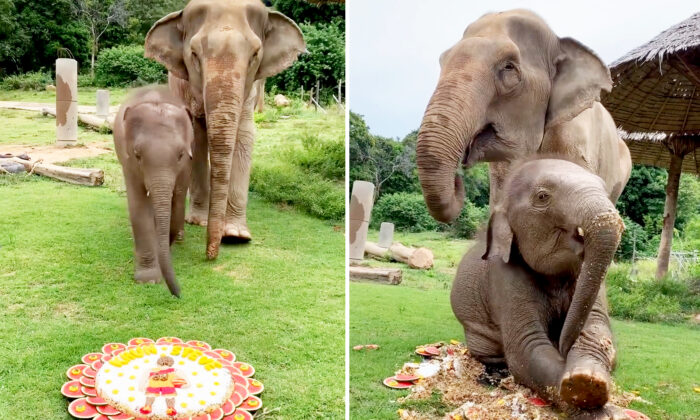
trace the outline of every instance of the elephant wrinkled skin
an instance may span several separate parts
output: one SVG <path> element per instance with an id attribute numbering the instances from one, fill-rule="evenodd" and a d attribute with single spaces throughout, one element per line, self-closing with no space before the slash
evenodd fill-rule
<path id="1" fill-rule="evenodd" d="M 250 240 L 251 236 L 247 226 L 246 215 L 251 159 L 254 136 L 253 109 L 257 95 L 255 81 L 275 75 L 290 66 L 306 48 L 302 33 L 294 22 L 279 12 L 268 10 L 260 0 L 191 0 L 183 10 L 169 14 L 155 23 L 147 35 L 145 43 L 146 56 L 161 62 L 168 69 L 170 88 L 184 99 L 194 117 L 195 139 L 193 173 L 190 189 L 191 201 L 190 222 L 207 226 L 207 258 L 213 259 L 217 257 L 222 238 L 227 237 L 239 240 Z"/>
<path id="2" fill-rule="evenodd" d="M 470 250 L 460 263 L 451 294 L 453 312 L 462 324 L 471 354 L 486 364 L 506 363 L 516 380 L 556 402 L 590 412 L 603 409 L 608 399 L 610 388 L 610 372 L 614 364 L 615 354 L 609 323 L 603 278 L 612 260 L 624 227 L 601 178 L 566 160 L 537 158 L 515 167 L 504 183 L 504 195 L 497 204 L 489 222 L 486 243 L 481 242 Z M 580 324 L 581 332 L 575 334 L 572 345 L 564 345 L 567 324 Z M 586 309 L 580 318 L 572 319 L 572 311 L 578 296 L 592 296 L 581 303 Z"/>
<path id="3" fill-rule="evenodd" d="M 171 262 L 170 245 L 176 238 L 181 238 L 184 233 L 184 216 L 185 198 L 190 178 L 193 138 L 193 132 L 190 115 L 184 103 L 165 86 L 141 88 L 132 93 L 122 105 L 115 119 L 113 132 L 116 153 L 123 170 L 135 247 L 135 279 L 140 282 L 159 282 L 162 274 L 172 294 L 179 297 L 180 291 Z"/>

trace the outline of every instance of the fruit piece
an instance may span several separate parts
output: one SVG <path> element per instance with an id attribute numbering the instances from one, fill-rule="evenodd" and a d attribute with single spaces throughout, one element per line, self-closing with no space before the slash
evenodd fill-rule
<path id="1" fill-rule="evenodd" d="M 249 412 L 242 410 L 237 410 L 231 415 L 227 416 L 222 419 L 224 420 L 253 420 L 253 416 Z"/>
<path id="2" fill-rule="evenodd" d="M 244 377 L 250 377 L 254 375 L 255 371 L 255 369 L 250 365 L 246 363 L 240 362 L 236 362 L 232 364 L 233 366 L 239 369 Z"/>
<path id="3" fill-rule="evenodd" d="M 223 368 L 227 370 L 233 375 L 238 375 L 243 376 L 242 372 L 237 368 L 233 366 L 224 365 Z"/>
<path id="4" fill-rule="evenodd" d="M 93 378 L 94 379 L 97 373 L 92 367 L 89 366 L 84 369 L 83 370 L 83 375 L 89 378 Z"/>
<path id="5" fill-rule="evenodd" d="M 182 340 L 176 337 L 162 337 L 157 340 L 156 339 L 156 344 L 160 345 L 161 344 L 184 344 Z"/>
<path id="6" fill-rule="evenodd" d="M 127 347 L 125 344 L 121 343 L 106 343 L 102 348 L 102 353 L 107 354 L 112 354 L 116 351 L 125 349 Z"/>
<path id="7" fill-rule="evenodd" d="M 425 352 L 426 352 L 431 355 L 435 356 L 439 356 L 440 354 L 440 350 L 436 347 L 434 346 L 430 346 L 425 348 Z"/>
<path id="8" fill-rule="evenodd" d="M 398 374 L 393 377 L 398 381 L 401 382 L 413 382 L 419 379 L 420 379 L 420 377 L 416 375 L 404 374 Z"/>
<path id="9" fill-rule="evenodd" d="M 81 386 L 78 380 L 74 380 L 65 383 L 61 389 L 61 393 L 65 396 L 69 398 L 79 398 L 84 396 L 81 390 Z"/>
<path id="10" fill-rule="evenodd" d="M 154 340 L 147 338 L 142 337 L 139 337 L 129 340 L 127 344 L 131 346 L 132 345 L 138 346 L 143 344 L 147 344 L 154 343 Z"/>
<path id="11" fill-rule="evenodd" d="M 106 405 L 102 406 L 98 406 L 96 407 L 98 412 L 105 415 L 110 416 L 115 416 L 122 413 L 120 411 L 110 405 Z"/>
<path id="12" fill-rule="evenodd" d="M 91 405 L 98 406 L 107 405 L 107 401 L 99 397 L 87 397 L 86 399 L 88 403 L 93 404 Z"/>
<path id="13" fill-rule="evenodd" d="M 414 383 L 408 382 L 404 382 L 398 381 L 392 376 L 383 380 L 383 384 L 388 387 L 390 388 L 397 389 L 405 389 L 410 388 L 413 384 Z"/>
<path id="14" fill-rule="evenodd" d="M 235 407 L 237 407 L 246 399 L 247 395 L 242 395 L 239 393 L 234 391 L 232 395 L 229 399 L 234 406 Z"/>
<path id="15" fill-rule="evenodd" d="M 352 347 L 353 350 L 358 351 L 364 349 L 364 345 L 357 345 Z"/>
<path id="16" fill-rule="evenodd" d="M 233 391 L 235 393 L 239 394 L 242 398 L 242 400 L 245 400 L 249 395 L 247 388 L 247 386 L 243 385 L 235 384 Z M 239 404 L 236 405 L 240 405 L 240 402 Z"/>
<path id="17" fill-rule="evenodd" d="M 68 407 L 68 411 L 73 417 L 81 419 L 91 419 L 99 414 L 95 407 L 86 402 L 85 398 L 81 398 L 75 400 L 70 403 Z"/>
<path id="18" fill-rule="evenodd" d="M 88 353 L 81 358 L 82 362 L 89 365 L 99 360 L 103 357 L 104 353 Z"/>
<path id="19" fill-rule="evenodd" d="M 189 420 L 210 420 L 210 416 L 207 414 L 203 414 L 205 415 L 202 415 L 194 417 L 190 417 Z"/>
<path id="20" fill-rule="evenodd" d="M 98 371 L 104 364 L 105 363 L 101 360 L 98 360 L 91 364 L 90 367 L 96 371 Z"/>
<path id="21" fill-rule="evenodd" d="M 95 379 L 93 378 L 89 378 L 85 376 L 81 376 L 79 380 L 81 384 L 87 387 L 91 387 L 94 388 L 95 384 Z"/>
<path id="22" fill-rule="evenodd" d="M 254 411 L 260 409 L 262 406 L 262 400 L 259 398 L 254 396 L 250 396 L 242 402 L 238 407 L 239 410 Z"/>
<path id="23" fill-rule="evenodd" d="M 71 367 L 67 370 L 66 374 L 69 379 L 76 380 L 80 379 L 81 376 L 84 368 L 88 367 L 88 366 L 84 364 L 80 364 Z"/>
<path id="24" fill-rule="evenodd" d="M 538 397 L 532 397 L 527 400 L 530 402 L 530 403 L 536 406 L 541 407 L 549 406 L 551 404 L 550 403 Z"/>
<path id="25" fill-rule="evenodd" d="M 264 389 L 264 385 L 261 382 L 254 379 L 248 379 L 248 382 L 247 389 L 250 394 L 256 395 L 262 393 Z"/>
<path id="26" fill-rule="evenodd" d="M 130 415 L 123 413 L 119 413 L 121 414 L 113 415 L 109 416 L 109 419 L 112 420 L 132 420 L 134 417 Z"/>
<path id="27" fill-rule="evenodd" d="M 236 356 L 235 358 L 235 354 L 227 350 L 223 349 L 215 349 L 213 351 L 219 354 L 223 359 L 231 362 L 235 362 Z"/>
<path id="28" fill-rule="evenodd" d="M 209 413 L 211 420 L 221 420 L 224 416 L 224 412 L 221 407 Z"/>
<path id="29" fill-rule="evenodd" d="M 185 343 L 191 346 L 201 349 L 211 350 L 211 346 L 207 343 L 202 341 L 192 340 Z"/>
<path id="30" fill-rule="evenodd" d="M 246 379 L 243 375 L 233 374 L 232 375 L 232 379 L 235 384 L 240 385 L 247 388 L 248 386 L 248 379 Z"/>
<path id="31" fill-rule="evenodd" d="M 97 393 L 95 389 L 90 387 L 82 386 L 80 391 L 88 397 L 96 397 L 97 395 Z"/>
<path id="32" fill-rule="evenodd" d="M 227 400 L 221 407 L 224 413 L 224 416 L 227 416 L 231 414 L 235 411 L 236 405 L 235 407 L 231 400 Z"/>
<path id="33" fill-rule="evenodd" d="M 106 416 L 102 414 L 98 414 L 97 416 L 92 419 L 95 420 L 109 420 L 109 417 Z"/>
<path id="34" fill-rule="evenodd" d="M 635 410 L 629 409 L 625 409 L 625 414 L 633 420 L 650 420 L 650 418 L 644 414 Z"/>

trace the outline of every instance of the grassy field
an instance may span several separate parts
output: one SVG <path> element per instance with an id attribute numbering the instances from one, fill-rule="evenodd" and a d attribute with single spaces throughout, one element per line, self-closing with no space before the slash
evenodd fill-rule
<path id="1" fill-rule="evenodd" d="M 402 407 L 395 400 L 408 392 L 387 389 L 380 382 L 408 361 L 419 361 L 413 352 L 416 345 L 443 340 L 464 340 L 462 329 L 452 313 L 449 302 L 449 290 L 456 266 L 470 242 L 447 240 L 441 233 L 395 233 L 395 239 L 409 245 L 430 247 L 436 255 L 435 269 L 424 272 L 403 267 L 404 281 L 398 286 L 350 283 L 350 345 L 375 343 L 382 347 L 376 351 L 350 352 L 350 377 L 351 417 L 366 419 L 396 419 L 396 410 Z M 665 325 L 613 320 L 613 328 L 616 338 L 619 358 L 614 380 L 626 390 L 635 391 L 654 405 L 636 403 L 632 406 L 654 419 L 700 419 L 700 394 L 694 392 L 692 388 L 700 386 L 700 329 L 689 325 Z M 427 411 L 437 408 L 440 404 L 420 404 L 417 409 Z M 371 231 L 369 236 L 373 241 L 377 236 L 377 231 Z M 373 261 L 372 265 L 393 265 Z"/>
<path id="2" fill-rule="evenodd" d="M 106 171 L 106 187 L 90 188 L 74 186 L 35 176 L 0 177 L 0 314 L 0 418 L 68 419 L 66 400 L 59 392 L 68 367 L 79 362 L 80 357 L 111 341 L 124 341 L 136 336 L 156 337 L 172 335 L 187 339 L 200 339 L 235 352 L 241 360 L 252 363 L 267 390 L 261 395 L 269 413 L 265 418 L 341 418 L 344 411 L 344 236 L 337 226 L 302 214 L 291 208 L 269 203 L 252 194 L 248 211 L 254 241 L 247 245 L 224 245 L 216 262 L 204 260 L 205 229 L 187 225 L 185 243 L 173 245 L 174 267 L 182 287 L 182 300 L 172 299 L 164 285 L 147 286 L 133 283 L 132 242 L 120 170 L 113 153 L 97 157 L 69 163 L 75 166 L 98 166 Z M 293 129 L 314 130 L 315 123 L 326 130 L 329 117 L 314 113 L 299 120 L 284 118 L 261 129 L 257 140 L 260 152 L 266 151 L 267 141 L 293 142 Z M 52 134 L 53 120 L 36 119 L 34 129 Z M 3 117 L 0 140 L 17 128 Z M 95 134 L 95 140 L 110 140 L 110 136 Z"/>
<path id="3" fill-rule="evenodd" d="M 28 102 L 51 103 L 55 103 L 55 92 L 47 91 L 0 90 L 0 101 L 17 101 Z M 80 86 L 78 90 L 78 105 L 90 105 L 94 106 L 96 103 L 96 91 L 99 89 L 95 87 L 84 87 Z M 110 105 L 117 105 L 121 103 L 127 92 L 126 88 L 109 88 L 110 94 Z"/>

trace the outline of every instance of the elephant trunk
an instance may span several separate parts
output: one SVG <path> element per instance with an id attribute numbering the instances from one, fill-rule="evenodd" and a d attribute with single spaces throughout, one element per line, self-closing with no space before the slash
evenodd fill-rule
<path id="1" fill-rule="evenodd" d="M 172 208 L 172 204 L 173 188 L 172 183 L 164 182 L 155 182 L 154 186 L 151 190 L 151 197 L 154 213 L 156 231 L 158 247 L 158 260 L 161 270 L 161 272 L 170 291 L 175 297 L 180 297 L 180 287 L 176 279 L 174 270 L 172 266 L 170 251 L 170 223 Z"/>
<path id="2" fill-rule="evenodd" d="M 430 213 L 436 220 L 447 223 L 455 219 L 461 211 L 465 194 L 462 179 L 455 173 L 461 161 L 465 162 L 474 139 L 486 123 L 486 109 L 492 95 L 493 86 L 485 81 L 475 79 L 473 75 L 481 73 L 472 70 L 468 73 L 461 71 L 453 71 L 442 77 L 426 109 L 417 139 L 416 158 L 420 181 L 425 201 Z"/>
<path id="3" fill-rule="evenodd" d="M 579 206 L 584 222 L 582 227 L 584 236 L 584 257 L 582 266 L 576 281 L 575 289 L 569 309 L 560 335 L 559 348 L 561 355 L 565 357 L 578 337 L 586 322 L 600 289 L 608 268 L 612 261 L 624 229 L 624 224 L 613 204 L 606 197 L 602 197 L 598 200 L 593 200 Z"/>
<path id="4" fill-rule="evenodd" d="M 223 60 L 220 67 L 217 61 L 210 62 L 210 71 L 217 75 L 208 80 L 205 85 L 204 92 L 211 171 L 210 180 L 210 199 L 207 232 L 207 244 L 206 255 L 208 259 L 214 259 L 218 256 L 219 248 L 224 231 L 233 154 L 243 102 L 244 86 L 242 78 L 245 72 L 231 67 L 229 62 Z"/>

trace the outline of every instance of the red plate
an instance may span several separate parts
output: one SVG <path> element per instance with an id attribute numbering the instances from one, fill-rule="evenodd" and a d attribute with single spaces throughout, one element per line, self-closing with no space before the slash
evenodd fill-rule
<path id="1" fill-rule="evenodd" d="M 81 390 L 81 386 L 78 380 L 74 380 L 65 383 L 61 389 L 61 393 L 65 396 L 69 398 L 79 398 L 84 396 Z"/>
<path id="2" fill-rule="evenodd" d="M 83 376 L 82 374 L 83 370 L 89 366 L 82 364 L 78 365 L 75 365 L 68 369 L 66 373 L 67 377 L 71 379 L 76 380 L 81 379 L 79 378 Z"/>
<path id="3" fill-rule="evenodd" d="M 262 400 L 259 398 L 254 396 L 250 396 L 240 404 L 238 407 L 239 410 L 252 411 L 259 410 L 262 406 Z"/>
<path id="4" fill-rule="evenodd" d="M 81 398 L 73 401 L 69 404 L 68 409 L 69 412 L 73 417 L 81 419 L 91 419 L 99 414 L 95 408 L 95 407 L 86 402 L 85 398 Z"/>
<path id="5" fill-rule="evenodd" d="M 254 379 L 248 379 L 248 382 L 247 389 L 250 394 L 256 395 L 262 393 L 264 389 L 264 385 L 261 382 Z"/>
<path id="6" fill-rule="evenodd" d="M 236 368 L 240 370 L 242 375 L 245 377 L 250 377 L 254 375 L 255 371 L 255 369 L 250 365 L 246 363 L 240 362 L 236 362 L 231 365 Z"/>
<path id="7" fill-rule="evenodd" d="M 81 388 L 81 392 L 87 396 L 90 397 L 96 397 L 97 395 L 97 393 L 95 389 L 90 387 L 82 386 Z"/>
<path id="8" fill-rule="evenodd" d="M 414 384 L 410 382 L 403 382 L 397 381 L 394 376 L 384 379 L 383 384 L 388 387 L 390 388 L 397 389 L 405 389 L 409 388 Z"/>
<path id="9" fill-rule="evenodd" d="M 80 359 L 86 364 L 91 364 L 101 359 L 103 355 L 103 353 L 89 353 L 85 355 Z"/>
<path id="10" fill-rule="evenodd" d="M 249 412 L 242 410 L 237 410 L 231 415 L 227 416 L 222 419 L 224 420 L 253 420 L 253 416 Z"/>
<path id="11" fill-rule="evenodd" d="M 416 375 L 400 374 L 398 374 L 393 377 L 398 381 L 401 382 L 413 382 L 419 379 L 420 379 L 420 377 Z"/>

